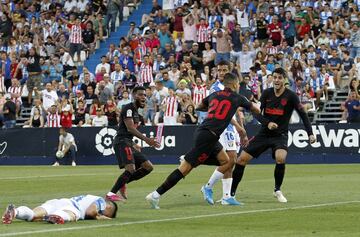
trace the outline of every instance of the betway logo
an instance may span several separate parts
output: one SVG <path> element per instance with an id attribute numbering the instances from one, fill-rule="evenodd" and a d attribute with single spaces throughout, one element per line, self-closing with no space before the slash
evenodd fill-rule
<path id="1" fill-rule="evenodd" d="M 323 147 L 330 148 L 337 148 L 342 146 L 350 148 L 356 148 L 359 150 L 356 152 L 360 153 L 359 145 L 360 129 L 327 129 L 322 124 L 317 126 L 312 126 L 313 132 L 317 139 L 317 142 L 313 144 L 309 144 L 314 148 L 318 148 Z M 309 146 L 308 136 L 306 131 L 302 129 L 298 129 L 292 133 L 289 130 L 288 137 L 289 135 L 288 142 L 288 146 L 293 145 L 298 148 L 304 148 Z"/>
<path id="2" fill-rule="evenodd" d="M 165 136 L 167 137 L 162 136 L 161 143 L 159 148 L 156 148 L 156 150 L 163 150 L 165 146 L 166 147 L 175 147 L 176 143 L 176 139 L 175 136 Z M 134 137 L 133 140 L 136 144 L 140 145 L 142 148 L 146 148 L 150 146 L 147 143 L 136 137 Z M 150 137 L 154 137 L 155 133 L 154 132 L 150 132 Z M 146 136 L 146 134 L 142 134 L 145 136 Z"/>

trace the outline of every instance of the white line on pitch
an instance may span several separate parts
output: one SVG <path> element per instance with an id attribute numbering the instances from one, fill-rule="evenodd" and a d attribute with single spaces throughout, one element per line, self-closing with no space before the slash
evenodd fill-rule
<path id="1" fill-rule="evenodd" d="M 113 172 L 111 173 L 93 173 L 75 174 L 70 174 L 52 175 L 47 175 L 29 176 L 24 176 L 6 177 L 0 177 L 0 181 L 3 180 L 12 180 L 25 179 L 29 179 L 46 178 L 50 178 L 67 177 L 86 176 L 110 176 L 119 175 L 119 173 Z M 154 171 L 151 173 L 170 173 L 167 171 Z M 122 172 L 121 170 L 120 173 Z"/>
<path id="2" fill-rule="evenodd" d="M 196 219 L 224 216 L 247 214 L 257 213 L 274 212 L 281 211 L 302 209 L 322 207 L 331 206 L 342 205 L 356 203 L 360 203 L 360 199 L 356 201 L 349 201 L 328 203 L 308 205 L 300 206 L 279 208 L 263 209 L 243 211 L 231 212 L 219 213 L 199 215 L 194 216 L 182 217 L 168 218 L 162 219 L 148 220 L 128 222 L 121 223 L 107 224 L 102 224 L 90 226 L 84 226 L 64 228 L 49 229 L 29 231 L 17 232 L 10 233 L 0 234 L 0 237 L 25 235 L 46 233 L 57 232 L 83 230 L 109 227 L 122 226 L 142 224 L 156 223 L 165 222 L 178 221 Z"/>

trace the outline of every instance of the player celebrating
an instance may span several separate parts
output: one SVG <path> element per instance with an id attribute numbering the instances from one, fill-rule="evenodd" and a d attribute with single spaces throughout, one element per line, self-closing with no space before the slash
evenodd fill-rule
<path id="1" fill-rule="evenodd" d="M 53 224 L 63 224 L 66 222 L 71 222 L 79 220 L 92 219 L 100 220 L 103 219 L 111 219 L 116 217 L 117 210 L 118 208 L 116 203 L 111 201 L 105 201 L 102 197 L 91 195 L 84 195 L 70 198 L 55 199 L 47 201 L 41 205 L 33 209 L 26 206 L 21 206 L 17 208 L 12 204 L 9 204 L 2 218 L 3 224 L 11 224 L 14 219 L 29 221 L 46 221 Z"/>
<path id="2" fill-rule="evenodd" d="M 221 205 L 241 205 L 235 198 L 230 195 L 232 180 L 232 171 L 236 161 L 237 157 L 237 144 L 236 139 L 238 135 L 237 130 L 241 134 L 242 142 L 248 141 L 246 134 L 246 132 L 240 124 L 233 118 L 231 122 L 228 126 L 220 136 L 220 140 L 219 141 L 224 148 L 226 152 L 230 159 L 231 167 L 228 172 L 223 175 L 216 168 L 209 180 L 201 189 L 205 199 L 210 205 L 214 205 L 213 197 L 213 193 L 212 189 L 218 179 L 219 176 L 223 176 L 222 182 L 223 188 L 223 196 L 221 200 Z M 224 88 L 223 82 L 225 74 L 230 72 L 230 64 L 225 61 L 220 61 L 217 67 L 218 75 L 218 80 L 212 85 L 210 89 L 210 93 L 217 92 L 223 90 Z"/>
<path id="3" fill-rule="evenodd" d="M 235 196 L 238 185 L 242 178 L 246 164 L 254 157 L 257 157 L 270 148 L 272 149 L 272 155 L 276 162 L 274 174 L 275 182 L 274 196 L 278 199 L 279 202 L 286 203 L 287 201 L 280 189 L 282 184 L 285 172 L 285 162 L 287 154 L 288 128 L 290 118 L 294 109 L 298 112 L 304 124 L 309 137 L 310 143 L 314 143 L 316 139 L 312 132 L 311 124 L 306 113 L 305 113 L 297 95 L 293 92 L 285 87 L 286 74 L 285 70 L 281 68 L 276 68 L 273 73 L 273 78 L 274 88 L 265 89 L 260 99 L 263 116 L 258 116 L 257 119 L 261 122 L 262 126 L 259 132 L 250 143 L 249 146 L 242 151 L 233 172 L 233 181 L 230 195 Z"/>
<path id="4" fill-rule="evenodd" d="M 204 99 L 197 109 L 204 111 L 208 110 L 208 116 L 196 130 L 194 136 L 194 146 L 185 156 L 179 167 L 170 174 L 162 185 L 154 191 L 146 196 L 146 200 L 151 204 L 152 208 L 159 209 L 158 203 L 161 195 L 162 195 L 177 184 L 180 180 L 190 173 L 191 170 L 201 164 L 214 165 L 218 165 L 218 172 L 222 174 L 217 177 L 218 181 L 222 178 L 224 173 L 231 169 L 231 163 L 229 162 L 229 158 L 218 141 L 221 133 L 225 130 L 233 116 L 236 112 L 238 107 L 244 107 L 256 113 L 261 112 L 258 108 L 250 102 L 244 97 L 238 94 L 239 86 L 237 77 L 232 74 L 226 74 L 224 78 L 224 83 L 225 89 L 214 93 Z"/>
<path id="5" fill-rule="evenodd" d="M 110 192 L 106 196 L 107 199 L 113 201 L 119 201 L 123 199 L 116 194 L 116 193 L 128 183 L 142 178 L 150 173 L 153 169 L 152 165 L 140 151 L 140 147 L 133 142 L 133 135 L 144 141 L 152 147 L 159 147 L 160 144 L 153 138 L 148 138 L 136 129 L 140 124 L 140 116 L 138 112 L 138 108 L 144 108 L 146 101 L 145 87 L 138 86 L 133 89 L 133 94 L 134 102 L 124 105 L 121 111 L 120 118 L 120 122 L 117 134 L 114 140 L 114 147 L 115 155 L 117 158 L 120 169 L 125 167 L 124 174 L 120 175 Z"/>

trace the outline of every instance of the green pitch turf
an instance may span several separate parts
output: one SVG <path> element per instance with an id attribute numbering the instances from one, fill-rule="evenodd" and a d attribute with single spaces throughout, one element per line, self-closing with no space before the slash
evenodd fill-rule
<path id="1" fill-rule="evenodd" d="M 128 185 L 129 201 L 119 206 L 118 218 L 108 221 L 83 221 L 61 225 L 52 225 L 45 223 L 29 223 L 15 220 L 11 225 L 0 224 L 0 237 L 7 236 L 60 236 L 83 237 L 119 236 L 123 237 L 156 236 L 167 237 L 178 236 L 193 237 L 204 236 L 208 237 L 237 236 L 269 237 L 274 236 L 293 236 L 356 237 L 360 236 L 360 164 L 349 165 L 287 165 L 283 191 L 289 202 L 285 204 L 278 203 L 272 195 L 273 179 L 273 165 L 248 165 L 237 197 L 246 204 L 242 207 L 235 207 L 216 205 L 211 207 L 203 201 L 200 189 L 213 171 L 213 167 L 199 167 L 162 198 L 160 204 L 161 210 L 151 210 L 143 198 L 150 192 L 154 190 L 176 166 L 156 166 L 154 172 L 144 179 Z M 116 166 L 91 166 L 63 167 L 0 167 L 0 208 L 4 210 L 7 204 L 24 205 L 34 207 L 49 199 L 74 196 L 84 194 L 104 195 L 112 185 L 119 172 Z M 220 183 L 214 189 L 216 199 L 220 197 L 222 192 Z"/>

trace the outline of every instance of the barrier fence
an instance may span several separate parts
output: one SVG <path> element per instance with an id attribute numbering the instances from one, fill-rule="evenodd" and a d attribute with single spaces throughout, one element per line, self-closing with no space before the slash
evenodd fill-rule
<path id="1" fill-rule="evenodd" d="M 288 163 L 356 163 L 360 162 L 360 150 L 359 146 L 360 136 L 360 128 L 359 124 L 330 124 L 328 125 L 314 125 L 313 129 L 318 141 L 314 144 L 309 144 L 305 129 L 300 125 L 294 125 L 290 126 L 288 143 L 289 147 Z M 41 129 L 31 128 L 33 129 L 9 129 L 0 131 L 0 165 L 48 165 L 54 162 L 59 138 L 58 129 L 45 128 Z M 113 154 L 112 143 L 113 138 L 116 134 L 116 128 L 73 128 L 68 131 L 74 135 L 78 147 L 77 160 L 77 164 L 95 165 L 116 164 L 116 160 Z M 148 147 L 147 144 L 135 138 L 135 142 L 140 143 L 143 151 L 150 159 L 153 163 L 162 164 L 171 164 L 178 163 L 178 157 L 188 151 L 192 146 L 192 136 L 196 126 L 165 126 L 163 132 L 163 136 L 161 140 L 161 147 L 157 149 Z M 272 163 L 271 154 L 268 152 L 258 159 L 252 163 Z M 148 136 L 156 136 L 156 127 L 144 127 L 140 130 Z M 255 135 L 260 126 L 247 126 L 249 137 Z"/>

